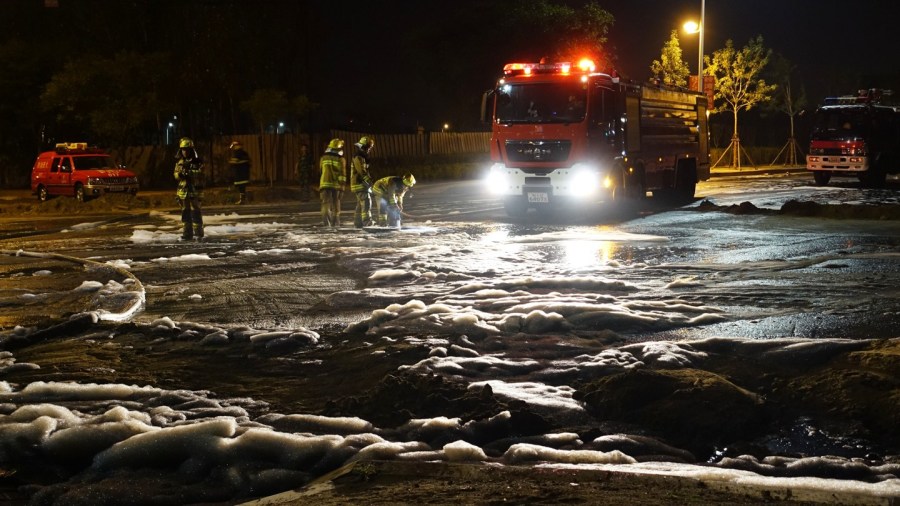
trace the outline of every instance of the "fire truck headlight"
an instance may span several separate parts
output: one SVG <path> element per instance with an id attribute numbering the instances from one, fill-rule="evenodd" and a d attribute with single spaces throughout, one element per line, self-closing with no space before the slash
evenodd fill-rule
<path id="1" fill-rule="evenodd" d="M 485 184 L 489 192 L 497 194 L 502 193 L 508 184 L 505 168 L 503 165 L 498 163 L 491 166 L 485 180 Z"/>
<path id="2" fill-rule="evenodd" d="M 581 196 L 586 196 L 595 194 L 598 190 L 600 185 L 600 176 L 596 170 L 588 166 L 578 164 L 573 167 L 571 186 L 573 194 Z"/>

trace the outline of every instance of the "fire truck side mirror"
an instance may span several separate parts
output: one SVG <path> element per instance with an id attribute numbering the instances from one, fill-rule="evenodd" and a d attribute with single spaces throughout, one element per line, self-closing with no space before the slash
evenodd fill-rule
<path id="1" fill-rule="evenodd" d="M 494 94 L 494 90 L 488 90 L 483 93 L 481 104 L 480 117 L 480 121 L 483 123 L 489 123 L 491 120 L 490 116 L 488 112 L 488 108 L 490 101 Z"/>

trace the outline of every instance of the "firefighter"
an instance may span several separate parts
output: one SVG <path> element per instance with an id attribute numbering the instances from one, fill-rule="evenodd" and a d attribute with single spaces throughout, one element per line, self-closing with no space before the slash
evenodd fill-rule
<path id="1" fill-rule="evenodd" d="M 307 202 L 311 197 L 314 184 L 313 164 L 309 152 L 309 148 L 307 144 L 301 144 L 298 159 L 295 166 L 295 176 L 300 187 L 301 199 Z"/>
<path id="2" fill-rule="evenodd" d="M 363 136 L 354 146 L 350 177 L 350 188 L 356 197 L 356 205 L 354 215 L 354 226 L 359 228 L 372 225 L 372 179 L 369 173 L 368 157 L 374 147 L 374 138 Z"/>
<path id="3" fill-rule="evenodd" d="M 380 225 L 385 225 L 396 228 L 400 228 L 401 224 L 401 215 L 403 212 L 403 202 L 404 196 L 409 189 L 415 184 L 416 180 L 412 174 L 406 174 L 403 176 L 390 176 L 382 178 L 376 181 L 373 186 L 373 192 L 378 204 L 379 215 L 378 220 Z"/>
<path id="4" fill-rule="evenodd" d="M 238 191 L 239 195 L 236 204 L 240 205 L 246 202 L 246 188 L 249 183 L 251 162 L 249 156 L 242 146 L 239 140 L 235 140 L 230 144 L 229 148 L 231 152 L 230 157 L 228 162 L 232 173 L 234 187 Z"/>
<path id="5" fill-rule="evenodd" d="M 174 172 L 174 178 L 178 181 L 177 198 L 182 210 L 183 233 L 181 237 L 182 240 L 203 239 L 203 222 L 201 205 L 202 191 L 202 173 L 203 163 L 196 151 L 192 140 L 188 138 L 181 138 L 179 145 L 179 151 L 176 155 L 176 162 Z"/>
<path id="6" fill-rule="evenodd" d="M 344 140 L 336 138 L 330 141 L 325 152 L 320 159 L 320 166 L 321 174 L 319 187 L 323 225 L 330 227 L 336 227 L 340 225 L 340 201 L 346 180 L 346 161 L 343 157 Z"/>

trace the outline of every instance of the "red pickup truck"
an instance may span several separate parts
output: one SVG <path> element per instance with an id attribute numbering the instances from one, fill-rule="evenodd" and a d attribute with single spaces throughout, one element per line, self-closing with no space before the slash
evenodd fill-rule
<path id="1" fill-rule="evenodd" d="M 112 157 L 101 149 L 94 147 L 88 147 L 87 143 L 60 143 L 55 146 L 55 150 L 41 153 L 37 158 L 33 167 L 31 177 L 31 191 L 43 202 L 53 195 L 70 195 L 82 202 L 94 197 L 113 192 L 136 194 L 140 185 L 136 174 L 114 163 Z"/>

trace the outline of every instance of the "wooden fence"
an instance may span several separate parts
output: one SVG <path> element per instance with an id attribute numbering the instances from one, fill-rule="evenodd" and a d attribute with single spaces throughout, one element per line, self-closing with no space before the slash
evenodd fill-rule
<path id="1" fill-rule="evenodd" d="M 276 134 L 223 136 L 214 138 L 211 143 L 197 142 L 196 149 L 205 162 L 207 182 L 213 185 L 227 184 L 231 179 L 227 162 L 230 154 L 227 148 L 234 139 L 240 141 L 251 159 L 251 181 L 268 185 L 296 182 L 295 169 L 301 145 L 308 144 L 310 154 L 315 163 L 324 151 L 331 138 L 339 138 L 345 141 L 345 155 L 352 156 L 352 146 L 363 136 L 372 136 L 375 140 L 375 149 L 372 153 L 373 159 L 421 159 L 431 155 L 461 155 L 485 153 L 489 151 L 490 132 L 436 132 L 412 134 L 376 134 L 337 130 L 332 130 L 327 137 L 320 134 Z M 166 146 L 134 146 L 119 150 L 110 150 L 116 160 L 138 173 L 143 187 L 165 187 L 171 185 L 176 145 Z"/>

